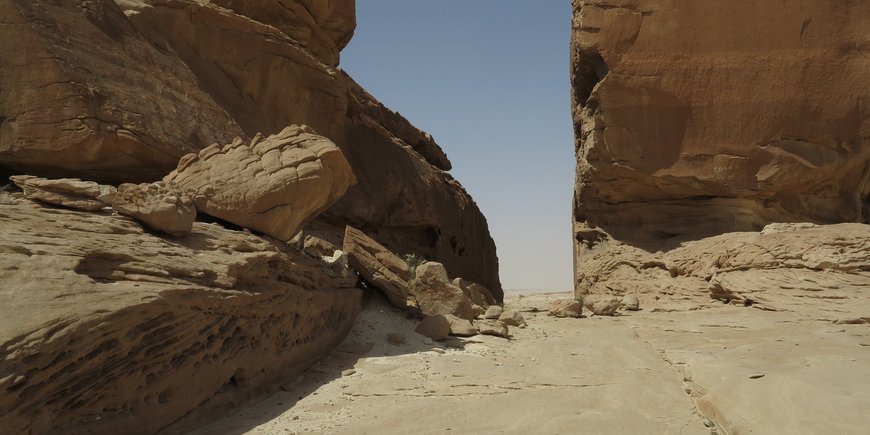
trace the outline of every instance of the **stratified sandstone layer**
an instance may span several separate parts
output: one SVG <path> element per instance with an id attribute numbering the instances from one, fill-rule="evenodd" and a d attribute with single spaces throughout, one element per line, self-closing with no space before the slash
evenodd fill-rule
<path id="1" fill-rule="evenodd" d="M 284 246 L 244 232 L 226 230 L 215 224 L 195 223 L 191 234 L 180 238 L 162 238 L 146 232 L 132 219 L 107 213 L 85 213 L 49 207 L 4 196 L 0 208 L 0 391 L 0 425 L 5 433 L 152 433 L 174 424 L 176 428 L 202 421 L 203 416 L 275 388 L 276 383 L 299 374 L 340 342 L 353 324 L 362 294 L 346 280 L 333 279 L 307 257 L 289 252 Z"/>
<path id="2" fill-rule="evenodd" d="M 431 136 L 411 125 L 404 117 L 384 107 L 337 67 L 339 52 L 355 31 L 355 1 L 273 0 L 91 0 L 85 6 L 35 3 L 22 0 L 0 0 L 0 12 L 11 24 L 0 29 L 5 40 L 22 40 L 21 45 L 6 44 L 0 50 L 0 171 L 51 176 L 60 174 L 111 182 L 156 181 L 174 168 L 179 158 L 214 143 L 227 144 L 236 136 L 272 135 L 293 124 L 307 125 L 340 146 L 359 182 L 321 218 L 342 231 L 347 223 L 372 235 L 399 255 L 411 253 L 444 263 L 451 274 L 479 282 L 501 297 L 495 248 L 486 221 L 474 201 L 448 173 L 450 161 Z"/>
<path id="3" fill-rule="evenodd" d="M 597 258 L 621 259 L 614 247 L 621 243 L 650 252 L 669 250 L 683 242 L 735 231 L 758 231 L 771 222 L 870 223 L 870 120 L 865 103 L 870 97 L 870 71 L 865 64 L 870 52 L 870 3 L 811 0 L 785 7 L 770 1 L 665 0 L 637 1 L 575 0 L 572 39 L 573 110 L 578 164 L 574 211 L 576 289 L 580 294 L 594 291 L 606 278 L 594 278 Z M 850 236 L 854 230 L 838 227 L 818 235 L 826 237 Z M 805 242 L 809 245 L 830 242 L 830 238 Z M 725 248 L 713 247 L 707 252 L 715 256 Z M 744 268 L 756 268 L 747 257 Z"/>

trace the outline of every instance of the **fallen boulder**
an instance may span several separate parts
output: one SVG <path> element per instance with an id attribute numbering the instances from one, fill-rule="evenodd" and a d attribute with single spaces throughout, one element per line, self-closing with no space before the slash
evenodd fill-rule
<path id="1" fill-rule="evenodd" d="M 485 319 L 497 320 L 501 316 L 503 312 L 503 307 L 496 305 L 489 306 L 484 314 Z"/>
<path id="2" fill-rule="evenodd" d="M 511 310 L 504 311 L 499 317 L 498 321 L 506 325 L 511 326 L 519 327 L 527 325 L 524 318 L 520 312 Z"/>
<path id="3" fill-rule="evenodd" d="M 548 314 L 558 318 L 579 318 L 582 314 L 582 306 L 579 301 L 572 299 L 563 299 L 552 302 L 549 307 Z"/>
<path id="4" fill-rule="evenodd" d="M 248 145 L 238 138 L 230 144 L 220 147 L 216 143 L 195 154 L 188 154 L 181 159 L 176 170 L 163 178 L 166 183 L 175 183 L 192 197 L 198 211 L 284 241 L 289 240 L 306 224 L 340 198 L 355 180 L 352 170 L 340 149 L 328 139 L 318 135 L 307 126 L 291 125 L 279 133 L 264 138 L 258 134 Z"/>
<path id="5" fill-rule="evenodd" d="M 427 315 L 452 314 L 464 319 L 471 320 L 475 318 L 476 314 L 472 306 L 471 300 L 465 295 L 461 289 L 450 282 L 446 269 L 441 263 L 433 262 L 427 262 L 417 266 L 415 278 L 411 281 L 410 290 L 422 312 Z"/>
<path id="6" fill-rule="evenodd" d="M 478 329 L 480 334 L 487 335 L 496 336 L 504 338 L 509 338 L 509 330 L 508 326 L 498 321 L 488 320 L 477 320 L 473 323 Z"/>
<path id="7" fill-rule="evenodd" d="M 10 176 L 11 181 L 23 190 L 26 198 L 45 203 L 62 206 L 67 208 L 88 211 L 94 211 L 102 209 L 110 205 L 113 196 L 116 188 L 90 181 L 84 181 L 74 178 L 49 179 L 26 175 Z"/>
<path id="8" fill-rule="evenodd" d="M 447 315 L 445 316 L 450 323 L 450 335 L 462 337 L 469 337 L 477 335 L 479 333 L 478 328 L 475 327 L 470 320 L 459 318 L 453 315 Z"/>
<path id="9" fill-rule="evenodd" d="M 401 308 L 407 307 L 409 270 L 405 262 L 380 244 L 353 227 L 346 226 L 343 249 L 347 255 L 350 266 L 357 271 L 364 280 L 383 292 L 393 306 Z"/>
<path id="10" fill-rule="evenodd" d="M 620 306 L 620 299 L 610 295 L 587 295 L 583 297 L 583 306 L 597 316 L 614 316 Z"/>
<path id="11" fill-rule="evenodd" d="M 415 329 L 415 332 L 433 340 L 442 340 L 450 335 L 451 331 L 451 321 L 444 315 L 435 315 L 426 317 L 421 321 Z"/>

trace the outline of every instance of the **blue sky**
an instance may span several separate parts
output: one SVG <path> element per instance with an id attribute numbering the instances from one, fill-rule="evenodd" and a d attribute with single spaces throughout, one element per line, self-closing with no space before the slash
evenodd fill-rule
<path id="1" fill-rule="evenodd" d="M 452 173 L 470 192 L 486 216 L 498 249 L 501 277 L 505 289 L 570 290 L 572 285 L 571 213 L 574 167 L 572 126 L 570 113 L 569 50 L 571 10 L 570 0 L 438 0 L 420 1 L 398 0 L 357 0 L 357 28 L 354 38 L 342 53 L 341 66 L 385 105 L 401 113 L 416 126 L 432 134 L 453 161 Z"/>

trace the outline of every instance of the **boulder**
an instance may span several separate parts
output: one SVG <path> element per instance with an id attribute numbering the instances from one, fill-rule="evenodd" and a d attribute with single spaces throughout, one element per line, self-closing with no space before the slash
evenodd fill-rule
<path id="1" fill-rule="evenodd" d="M 364 280 L 383 292 L 392 305 L 399 308 L 406 308 L 409 292 L 408 284 L 409 276 L 408 264 L 374 240 L 355 228 L 346 226 L 343 249 L 347 255 L 350 266 L 357 271 Z"/>
<path id="2" fill-rule="evenodd" d="M 418 325 L 415 329 L 415 332 L 433 340 L 442 340 L 448 337 L 451 332 L 451 321 L 444 315 L 435 315 L 425 317 Z"/>
<path id="3" fill-rule="evenodd" d="M 526 326 L 524 318 L 520 312 L 511 310 L 506 310 L 499 316 L 498 321 L 508 326 L 513 326 L 517 327 Z"/>
<path id="4" fill-rule="evenodd" d="M 453 280 L 453 285 L 459 287 L 463 292 L 472 302 L 472 303 L 485 309 L 491 305 L 495 304 L 494 298 L 488 290 L 483 286 L 479 284 L 467 281 L 458 277 Z"/>
<path id="5" fill-rule="evenodd" d="M 487 335 L 496 336 L 504 338 L 509 338 L 509 330 L 508 326 L 498 321 L 488 320 L 474 320 L 474 326 L 478 328 L 480 334 Z"/>
<path id="6" fill-rule="evenodd" d="M 479 333 L 478 329 L 474 326 L 470 320 L 462 319 L 450 314 L 445 315 L 450 324 L 450 335 L 464 337 L 470 337 L 478 334 Z"/>
<path id="7" fill-rule="evenodd" d="M 620 306 L 621 299 L 610 295 L 596 295 L 587 295 L 583 297 L 583 306 L 594 314 L 600 316 L 611 316 L 615 315 Z"/>
<path id="8" fill-rule="evenodd" d="M 57 179 L 48 179 L 27 175 L 11 176 L 10 180 L 23 190 L 26 198 L 41 202 L 84 211 L 94 211 L 102 209 L 110 205 L 116 191 L 113 186 L 101 185 L 95 182 L 69 178 Z"/>
<path id="9" fill-rule="evenodd" d="M 502 315 L 503 311 L 503 307 L 496 305 L 490 305 L 486 310 L 484 316 L 485 319 L 489 319 L 496 320 Z"/>
<path id="10" fill-rule="evenodd" d="M 196 211 L 191 198 L 173 186 L 158 182 L 157 183 L 135 184 L 126 183 L 119 186 L 112 202 L 112 208 L 119 213 L 133 217 L 152 229 L 164 232 L 177 237 L 183 236 L 190 232 L 196 217 Z"/>
<path id="11" fill-rule="evenodd" d="M 636 311 L 640 310 L 640 303 L 638 298 L 635 293 L 630 293 L 623 296 L 620 305 L 623 308 L 630 311 Z"/>
<path id="12" fill-rule="evenodd" d="M 549 305 L 548 315 L 560 318 L 580 318 L 582 313 L 582 305 L 575 299 L 563 299 L 554 301 Z"/>
<path id="13" fill-rule="evenodd" d="M 361 304 L 361 290 L 340 288 L 323 269 L 322 263 L 286 249 L 282 244 L 245 232 L 227 230 L 218 225 L 197 222 L 188 236 L 170 239 L 145 231 L 132 219 L 106 213 L 87 213 L 42 207 L 23 199 L 0 206 L 0 342 L 0 425 L 5 433 L 117 433 L 120 428 L 134 428 L 136 433 L 187 433 L 195 425 L 232 405 L 237 406 L 252 396 L 272 391 L 283 380 L 301 374 L 340 343 L 351 328 Z"/>
<path id="14" fill-rule="evenodd" d="M 415 276 L 410 285 L 410 292 L 416 299 L 418 305 L 423 313 L 430 316 L 452 314 L 462 319 L 471 320 L 476 317 L 470 299 L 463 293 L 461 289 L 450 282 L 447 272 L 442 264 L 435 262 L 426 262 L 417 267 Z"/>
<path id="15" fill-rule="evenodd" d="M 247 145 L 239 138 L 225 146 L 212 145 L 196 154 L 189 154 L 182 158 L 177 169 L 164 178 L 165 183 L 173 183 L 192 197 L 198 211 L 284 241 L 289 240 L 306 224 L 340 198 L 355 179 L 344 155 L 330 140 L 316 134 L 310 127 L 291 125 L 277 134 L 263 138 L 258 135 Z"/>

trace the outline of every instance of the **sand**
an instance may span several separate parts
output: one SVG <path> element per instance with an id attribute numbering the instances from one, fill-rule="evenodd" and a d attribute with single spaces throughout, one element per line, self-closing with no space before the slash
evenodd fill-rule
<path id="1" fill-rule="evenodd" d="M 867 324 L 845 325 L 810 318 L 795 312 L 768 312 L 753 308 L 684 301 L 610 317 L 558 319 L 545 314 L 550 301 L 571 296 L 568 292 L 522 296 L 510 295 L 506 307 L 523 311 L 528 327 L 511 329 L 512 339 L 484 336 L 435 343 L 413 332 L 416 322 L 405 319 L 380 299 L 370 299 L 346 342 L 299 380 L 287 383 L 279 393 L 202 428 L 197 434 L 356 434 L 443 433 L 464 434 L 502 433 L 569 434 L 773 434 L 864 433 L 870 422 L 870 329 Z M 403 334 L 406 343 L 392 344 L 386 334 Z"/>

